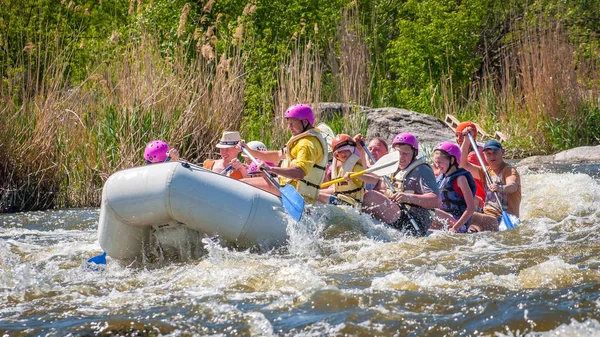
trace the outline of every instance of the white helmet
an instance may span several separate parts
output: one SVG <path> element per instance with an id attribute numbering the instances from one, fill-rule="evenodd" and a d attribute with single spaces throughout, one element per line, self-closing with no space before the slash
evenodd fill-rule
<path id="1" fill-rule="evenodd" d="M 267 148 L 265 144 L 259 141 L 252 141 L 247 143 L 248 148 L 259 151 L 267 151 Z M 244 157 L 248 157 L 246 155 L 242 153 L 243 158 Z"/>

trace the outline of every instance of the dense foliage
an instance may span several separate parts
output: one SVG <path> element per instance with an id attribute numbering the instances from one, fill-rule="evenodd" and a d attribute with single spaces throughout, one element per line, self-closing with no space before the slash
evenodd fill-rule
<path id="1" fill-rule="evenodd" d="M 500 131 L 509 137 L 507 145 L 517 155 L 545 153 L 600 142 L 599 74 L 600 58 L 600 0 L 571 1 L 419 0 L 333 0 L 324 2 L 316 0 L 209 0 L 192 2 L 181 0 L 0 0 L 0 96 L 2 100 L 0 147 L 0 178 L 4 208 L 22 209 L 55 206 L 76 206 L 97 204 L 103 176 L 121 168 L 139 163 L 139 150 L 152 138 L 166 138 L 188 158 L 197 161 L 214 154 L 213 143 L 225 128 L 241 129 L 246 139 L 261 139 L 272 146 L 281 146 L 287 136 L 280 115 L 290 103 L 335 101 L 354 105 L 395 106 L 443 117 L 446 113 L 480 122 L 489 132 Z M 356 108 L 339 115 L 321 116 L 339 132 L 365 131 L 364 117 Z M 16 190 L 37 191 L 35 200 L 16 196 Z"/>

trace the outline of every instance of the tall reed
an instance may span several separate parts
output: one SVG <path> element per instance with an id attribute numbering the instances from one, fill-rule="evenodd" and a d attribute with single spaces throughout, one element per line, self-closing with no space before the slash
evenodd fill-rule
<path id="1" fill-rule="evenodd" d="M 359 106 L 371 106 L 370 83 L 371 77 L 369 68 L 371 61 L 365 39 L 366 33 L 362 24 L 357 2 L 352 2 L 342 10 L 342 19 L 338 25 L 336 39 L 329 45 L 328 63 L 336 85 L 335 101 L 344 103 L 349 107 L 354 107 L 343 112 L 343 132 L 353 134 L 363 131 L 366 127 L 366 116 L 362 115 Z"/>
<path id="2" fill-rule="evenodd" d="M 178 47 L 171 57 L 162 57 L 155 40 L 145 33 L 138 42 L 130 41 L 121 45 L 115 40 L 119 52 L 98 60 L 84 81 L 75 87 L 70 87 L 66 77 L 69 54 L 56 55 L 38 82 L 44 85 L 34 90 L 32 84 L 23 90 L 22 105 L 9 104 L 0 115 L 3 125 L 11 125 L 2 136 L 0 160 L 4 162 L 2 176 L 8 178 L 1 182 L 6 201 L 3 207 L 15 210 L 54 206 L 71 207 L 98 205 L 103 177 L 117 170 L 143 163 L 142 155 L 145 144 L 152 139 L 165 139 L 172 147 L 179 148 L 183 156 L 192 160 L 200 160 L 211 155 L 222 130 L 239 128 L 243 109 L 244 73 L 243 61 L 239 51 L 232 50 L 231 58 L 224 54 L 218 55 L 218 62 L 199 55 L 190 62 L 183 47 Z M 10 88 L 3 87 L 3 101 L 13 102 L 9 96 Z M 32 199 L 36 191 L 48 195 L 47 199 Z M 35 78 L 35 71 L 28 67 L 24 78 Z M 42 53 L 39 53 L 35 62 L 43 62 Z M 15 203 L 15 190 L 21 191 Z"/>
<path id="3" fill-rule="evenodd" d="M 291 55 L 280 67 L 278 83 L 276 91 L 274 104 L 275 110 L 275 117 L 273 120 L 273 131 L 271 135 L 271 143 L 278 146 L 283 146 L 289 138 L 286 121 L 283 117 L 286 110 L 291 105 L 300 103 L 309 104 L 316 110 L 321 100 L 322 65 L 317 48 L 309 41 L 304 47 L 297 42 L 294 46 Z"/>
<path id="4" fill-rule="evenodd" d="M 506 43 L 500 55 L 500 67 L 495 70 L 491 64 L 484 65 L 483 75 L 479 81 L 473 82 L 465 92 L 453 89 L 451 75 L 440 80 L 439 95 L 433 93 L 436 114 L 441 117 L 447 114 L 459 115 L 462 120 L 471 119 L 483 125 L 489 133 L 500 131 L 508 136 L 513 156 L 548 153 L 594 142 L 593 135 L 600 138 L 600 128 L 594 125 L 600 120 L 598 108 L 599 87 L 593 80 L 598 77 L 598 60 L 577 58 L 577 46 L 570 40 L 561 23 L 549 24 L 547 17 L 542 14 L 533 24 L 513 26 Z"/>

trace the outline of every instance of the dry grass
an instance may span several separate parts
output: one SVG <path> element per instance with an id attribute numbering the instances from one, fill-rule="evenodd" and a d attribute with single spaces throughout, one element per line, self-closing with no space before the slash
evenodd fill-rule
<path id="1" fill-rule="evenodd" d="M 360 14 L 356 1 L 352 3 L 342 11 L 342 19 L 338 25 L 336 40 L 329 45 L 328 62 L 335 84 L 334 101 L 344 103 L 348 106 L 371 106 L 370 86 L 371 76 L 369 69 L 371 61 L 365 39 L 365 32 L 360 21 Z M 359 109 L 343 111 L 343 130 L 348 133 L 356 134 L 365 121 L 365 117 L 359 114 Z"/>
<path id="2" fill-rule="evenodd" d="M 274 129 L 271 137 L 273 144 L 284 145 L 289 137 L 287 130 L 287 125 L 283 117 L 286 110 L 290 105 L 302 103 L 303 104 L 310 104 L 313 108 L 317 107 L 321 100 L 322 66 L 318 51 L 310 42 L 303 47 L 296 43 L 291 54 L 286 63 L 281 65 L 280 70 L 274 105 L 275 109 L 275 117 L 273 121 L 273 125 Z"/>
<path id="3" fill-rule="evenodd" d="M 165 55 L 151 34 L 142 34 L 139 38 L 131 39 L 114 32 L 105 49 L 88 67 L 85 80 L 74 86 L 70 82 L 69 63 L 80 44 L 76 47 L 57 38 L 52 41 L 34 41 L 24 46 L 24 57 L 18 61 L 20 71 L 2 75 L 8 80 L 0 84 L 0 96 L 4 104 L 0 113 L 0 121 L 6 130 L 0 137 L 0 209 L 23 210 L 56 207 L 98 206 L 104 179 L 112 172 L 143 163 L 142 155 L 145 144 L 152 139 L 164 139 L 186 159 L 197 162 L 217 156 L 214 145 L 224 130 L 239 130 L 244 112 L 245 66 L 246 57 L 238 43 L 233 43 L 227 55 L 214 52 L 217 39 L 214 25 L 202 36 L 199 31 L 188 37 L 184 36 L 184 28 L 190 9 L 188 4 L 182 10 L 177 29 L 178 45 L 172 53 Z M 335 47 L 328 51 L 329 56 L 310 42 L 304 44 L 295 41 L 290 56 L 281 66 L 272 102 L 265 104 L 274 106 L 273 127 L 262 130 L 273 145 L 284 145 L 289 136 L 283 114 L 289 105 L 306 102 L 316 108 L 322 99 L 322 73 L 332 70 L 336 80 L 336 90 L 328 98 L 344 103 L 370 105 L 368 55 L 363 35 L 359 28 L 358 11 L 355 5 L 344 11 Z M 352 111 L 343 116 L 345 128 L 354 130 L 363 118 Z M 142 11 L 145 1 L 129 2 L 129 15 Z M 246 32 L 240 23 L 233 40 L 239 40 Z M 251 15 L 257 8 L 249 3 L 243 15 Z M 204 6 L 203 12 L 211 12 L 212 0 Z M 184 49 L 185 44 L 195 46 L 194 51 Z M 323 60 L 328 60 L 329 70 L 323 64 Z"/>
<path id="4" fill-rule="evenodd" d="M 23 94 L 21 107 L 11 99 L 11 89 L 4 85 L 1 90 L 3 102 L 11 102 L 0 114 L 2 124 L 11 126 L 2 136 L 2 177 L 6 177 L 0 186 L 4 191 L 5 199 L 12 198 L 12 209 L 32 209 L 52 206 L 71 207 L 98 205 L 103 176 L 120 169 L 143 163 L 142 152 L 146 143 L 153 139 L 162 138 L 181 151 L 183 156 L 197 161 L 212 154 L 213 148 L 223 130 L 238 129 L 243 111 L 244 73 L 242 55 L 234 50 L 231 57 L 220 55 L 218 64 L 199 56 L 191 63 L 185 56 L 185 51 L 179 48 L 170 59 L 161 56 L 154 41 L 146 34 L 139 43 L 127 43 L 116 58 L 100 60 L 83 83 L 71 89 L 64 77 L 69 55 L 37 54 L 23 75 Z M 34 69 L 47 59 L 52 60 L 51 65 L 37 78 Z M 18 197 L 7 191 L 21 190 Z M 18 82 L 19 78 L 13 77 L 12 82 Z"/>
<path id="5" fill-rule="evenodd" d="M 598 85 L 592 85 L 598 76 L 596 60 L 576 59 L 576 45 L 570 41 L 562 26 L 558 23 L 548 26 L 542 15 L 539 20 L 535 25 L 512 30 L 513 39 L 506 46 L 501 55 L 501 66 L 499 72 L 486 72 L 480 81 L 471 85 L 465 99 L 459 99 L 462 93 L 456 93 L 451 84 L 451 78 L 443 78 L 440 84 L 440 99 L 436 108 L 438 115 L 452 114 L 476 121 L 485 127 L 487 132 L 501 131 L 509 137 L 509 142 L 515 150 L 513 156 L 552 152 L 558 149 L 556 143 L 570 144 L 555 137 L 572 137 L 580 134 L 590 113 L 590 106 L 596 106 L 600 91 Z M 573 125 L 573 130 L 555 133 L 553 129 L 560 128 L 563 123 Z"/>

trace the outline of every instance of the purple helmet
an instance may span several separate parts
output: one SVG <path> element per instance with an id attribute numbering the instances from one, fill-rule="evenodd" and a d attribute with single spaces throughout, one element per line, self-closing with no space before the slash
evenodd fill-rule
<path id="1" fill-rule="evenodd" d="M 461 158 L 461 152 L 460 148 L 456 144 L 449 142 L 446 141 L 439 144 L 434 148 L 434 152 L 436 150 L 441 150 L 447 153 L 451 156 L 455 158 L 457 166 L 460 162 Z"/>
<path id="2" fill-rule="evenodd" d="M 295 118 L 299 120 L 307 120 L 313 126 L 315 121 L 315 116 L 313 111 L 309 105 L 301 104 L 297 104 L 289 107 L 286 111 L 284 117 L 287 118 Z"/>
<path id="3" fill-rule="evenodd" d="M 410 145 L 415 151 L 415 156 L 418 152 L 418 141 L 416 137 L 412 134 L 408 133 L 398 133 L 394 138 L 392 144 L 392 146 L 398 144 L 403 144 Z"/>
<path id="4" fill-rule="evenodd" d="M 259 171 L 257 166 L 253 161 L 248 167 L 247 172 L 248 174 L 252 174 L 259 173 Z"/>
<path id="5" fill-rule="evenodd" d="M 260 173 L 260 170 L 259 170 L 257 165 L 253 162 L 248 166 L 247 173 L 250 174 Z M 276 165 L 270 162 L 264 162 L 266 165 L 270 167 L 274 167 Z M 262 163 L 263 161 L 259 159 L 257 161 L 260 163 Z"/>
<path id="6" fill-rule="evenodd" d="M 152 163 L 163 162 L 167 159 L 167 152 L 169 151 L 169 147 L 167 143 L 161 140 L 155 140 L 148 143 L 146 147 L 144 152 L 144 156 L 145 160 Z"/>

